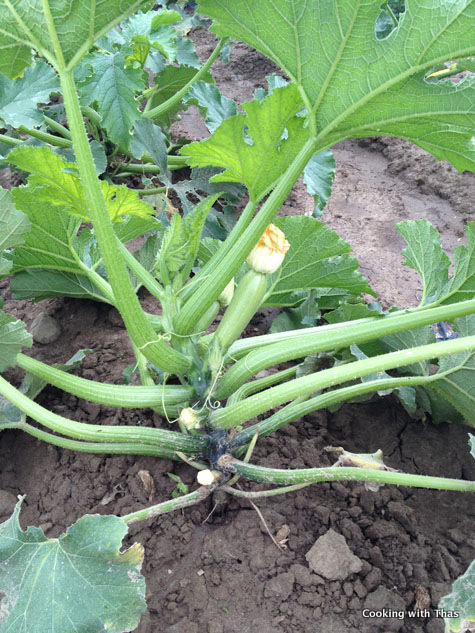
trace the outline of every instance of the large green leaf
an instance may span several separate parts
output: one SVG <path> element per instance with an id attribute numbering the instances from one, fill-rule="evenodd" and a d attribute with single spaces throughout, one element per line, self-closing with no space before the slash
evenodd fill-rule
<path id="1" fill-rule="evenodd" d="M 64 62 L 73 66 L 92 46 L 95 41 L 126 17 L 140 8 L 151 8 L 155 2 L 150 0 L 55 0 L 0 0 L 0 71 L 11 78 L 21 75 L 32 60 L 32 48 L 43 54 L 50 60 L 57 63 L 56 57 L 57 53 L 51 40 L 45 13 L 45 5 L 48 9 Z"/>
<path id="2" fill-rule="evenodd" d="M 30 230 L 30 224 L 27 217 L 15 207 L 10 191 L 0 188 L 0 276 L 6 275 L 11 269 L 12 265 L 12 261 L 3 257 L 3 252 L 24 242 L 24 237 Z"/>
<path id="3" fill-rule="evenodd" d="M 123 537 L 127 534 L 127 524 L 116 516 L 84 515 L 59 538 L 47 539 L 41 528 L 30 527 L 24 532 L 19 524 L 20 500 L 11 518 L 0 526 L 0 590 L 3 595 L 0 605 L 0 633 L 64 633 L 72 631 L 121 633 L 135 629 L 145 608 L 145 582 L 140 572 L 144 549 L 137 543 L 121 554 L 120 549 Z"/>
<path id="4" fill-rule="evenodd" d="M 139 103 L 135 99 L 135 94 L 144 90 L 146 76 L 141 68 L 126 67 L 127 50 L 125 49 L 112 54 L 105 54 L 101 51 L 94 54 L 86 60 L 90 65 L 92 72 L 86 79 L 79 84 L 78 88 L 82 105 L 90 105 L 96 102 L 98 111 L 102 118 L 102 123 L 112 141 L 126 151 L 130 147 L 131 135 L 131 130 L 135 122 L 142 117 L 138 108 Z"/>
<path id="5" fill-rule="evenodd" d="M 199 81 L 194 83 L 185 99 L 185 103 L 196 105 L 199 109 L 202 115 L 205 116 L 205 122 L 210 132 L 214 132 L 224 120 L 236 115 L 237 111 L 236 103 L 231 99 L 223 96 L 216 85 L 210 84 L 204 81 Z"/>
<path id="6" fill-rule="evenodd" d="M 275 90 L 261 102 L 256 100 L 243 104 L 244 114 L 238 114 L 223 121 L 210 138 L 203 141 L 187 145 L 179 151 L 189 157 L 189 165 L 201 167 L 211 165 L 224 168 L 225 171 L 213 177 L 211 182 L 237 182 L 245 184 L 251 197 L 257 200 L 263 197 L 273 186 L 295 157 L 309 136 L 309 131 L 305 127 L 305 118 L 296 116 L 302 109 L 302 101 L 296 85 L 290 85 Z"/>
<path id="7" fill-rule="evenodd" d="M 451 612 L 454 617 L 444 616 L 445 620 L 447 633 L 463 633 L 466 631 L 473 630 L 473 623 L 475 623 L 475 561 L 473 561 L 463 575 L 458 578 L 453 584 L 451 593 L 443 597 L 439 604 L 439 609 L 444 610 L 446 613 Z"/>
<path id="8" fill-rule="evenodd" d="M 334 232 L 327 227 L 321 222 L 313 218 L 302 216 L 275 218 L 275 224 L 283 231 L 290 246 L 280 270 L 273 276 L 277 283 L 265 304 L 267 306 L 283 306 L 296 304 L 292 293 L 298 290 L 327 287 L 332 288 L 344 288 L 355 293 L 368 292 L 374 294 L 366 280 L 357 270 L 359 266 L 358 260 L 347 254 L 352 248 Z"/>
<path id="9" fill-rule="evenodd" d="M 83 189 L 74 163 L 70 163 L 56 153 L 49 147 L 30 147 L 22 146 L 11 151 L 9 155 L 9 162 L 30 173 L 28 181 L 31 186 L 35 186 L 36 199 L 41 202 L 46 202 L 53 206 L 61 206 L 66 215 L 70 214 L 86 221 L 89 221 L 88 208 Z M 124 216 L 131 215 L 146 218 L 154 212 L 153 208 L 147 203 L 140 199 L 137 192 L 129 189 L 124 185 L 112 185 L 102 180 L 101 186 L 110 217 L 115 222 L 121 222 Z"/>
<path id="10" fill-rule="evenodd" d="M 14 127 L 25 126 L 29 127 L 41 124 L 44 118 L 42 112 L 37 108 L 37 104 L 49 101 L 50 93 L 59 92 L 59 81 L 53 69 L 40 59 L 33 68 L 27 68 L 22 78 L 13 81 L 0 74 L 0 117 L 6 124 Z"/>
<path id="11" fill-rule="evenodd" d="M 31 347 L 32 343 L 32 337 L 26 330 L 25 324 L 11 315 L 0 312 L 0 372 L 15 364 L 16 357 L 23 347 Z"/>
<path id="12" fill-rule="evenodd" d="M 450 260 L 444 252 L 440 244 L 440 234 L 426 219 L 402 221 L 396 225 L 397 230 L 402 234 L 407 243 L 407 248 L 403 250 L 406 265 L 416 270 L 421 276 L 423 283 L 423 292 L 421 304 L 447 304 L 472 299 L 475 295 L 475 222 L 469 222 L 466 227 L 468 246 L 457 246 L 454 252 L 454 268 L 452 278 L 448 275 Z"/>
<path id="13" fill-rule="evenodd" d="M 469 77 L 457 84 L 424 79 L 431 69 L 442 62 L 470 56 L 475 53 L 473 30 L 475 7 L 473 0 L 436 0 L 427 3 L 408 0 L 398 26 L 387 38 L 377 39 L 375 29 L 381 6 L 380 0 L 361 1 L 349 0 L 322 1 L 318 0 L 260 0 L 256 4 L 245 0 L 199 0 L 199 10 L 215 20 L 211 30 L 219 35 L 239 39 L 249 44 L 277 63 L 301 91 L 302 103 L 315 119 L 318 136 L 317 149 L 327 147 L 344 138 L 353 137 L 391 135 L 409 140 L 438 157 L 449 160 L 460 170 L 475 169 L 475 147 L 473 143 L 475 79 Z"/>

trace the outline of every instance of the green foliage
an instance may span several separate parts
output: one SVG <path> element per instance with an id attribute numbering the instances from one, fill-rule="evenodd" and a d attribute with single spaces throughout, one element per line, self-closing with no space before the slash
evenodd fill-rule
<path id="1" fill-rule="evenodd" d="M 154 3 L 150 0 L 97 0 L 93 2 L 89 0 L 78 3 L 67 0 L 66 4 L 61 0 L 49 0 L 46 5 L 51 13 L 51 17 L 56 31 L 64 63 L 74 66 L 88 51 L 94 42 L 116 24 L 139 8 L 151 8 Z M 8 3 L 3 0 L 0 4 L 0 21 L 2 25 L 0 36 L 0 71 L 11 78 L 21 75 L 27 66 L 31 65 L 33 48 L 44 54 L 49 59 L 56 59 L 57 53 L 51 40 L 43 7 L 34 0 L 14 0 Z"/>
<path id="2" fill-rule="evenodd" d="M 308 163 L 304 170 L 304 174 L 303 181 L 307 188 L 308 193 L 313 196 L 315 201 L 314 216 L 316 217 L 320 216 L 323 209 L 329 199 L 336 170 L 335 161 L 333 154 L 330 150 L 325 150 L 316 154 Z"/>
<path id="3" fill-rule="evenodd" d="M 183 218 L 179 214 L 174 214 L 168 228 L 164 233 L 156 267 L 156 272 L 159 279 L 166 285 L 172 284 L 176 291 L 182 287 L 190 273 L 198 252 L 201 234 L 208 214 L 212 206 L 220 194 L 216 194 L 200 202 L 192 213 Z"/>
<path id="4" fill-rule="evenodd" d="M 420 305 L 433 304 L 449 304 L 472 298 L 475 294 L 475 222 L 467 222 L 466 230 L 468 246 L 457 246 L 454 252 L 453 273 L 449 279 L 450 258 L 443 252 L 440 242 L 440 233 L 426 220 L 407 220 L 396 225 L 397 230 L 402 234 L 408 244 L 407 248 L 402 252 L 406 259 L 405 264 L 418 272 L 423 280 L 423 293 Z"/>
<path id="5" fill-rule="evenodd" d="M 11 315 L 0 311 L 0 371 L 3 371 L 9 367 L 15 365 L 16 357 L 23 347 L 31 347 L 32 343 L 32 337 L 26 330 L 25 324 Z"/>
<path id="6" fill-rule="evenodd" d="M 0 589 L 3 595 L 1 601 L 0 632 L 20 633 L 27 630 L 33 633 L 52 633 L 72 630 L 97 631 L 105 628 L 112 633 L 120 633 L 134 629 L 146 607 L 144 598 L 145 584 L 140 572 L 144 549 L 137 543 L 124 552 L 120 552 L 122 540 L 127 532 L 127 524 L 116 516 L 84 515 L 59 538 L 47 539 L 40 528 L 30 527 L 24 532 L 19 525 L 20 501 L 17 505 L 11 518 L 0 525 Z"/>
<path id="7" fill-rule="evenodd" d="M 13 150 L 9 155 L 9 161 L 21 169 L 30 172 L 29 181 L 30 192 L 34 187 L 34 193 L 30 193 L 37 201 L 46 202 L 55 206 L 61 206 L 66 213 L 89 222 L 88 208 L 84 192 L 77 173 L 76 165 L 67 161 L 47 147 L 29 147 L 23 146 Z M 131 215 L 146 218 L 153 213 L 153 208 L 139 198 L 138 194 L 124 186 L 111 185 L 103 180 L 101 187 L 112 222 L 121 222 L 124 216 Z M 24 200 L 24 196 L 17 191 L 17 195 Z"/>
<path id="8" fill-rule="evenodd" d="M 78 86 L 82 105 L 89 105 L 97 103 L 99 113 L 102 118 L 102 122 L 111 140 L 123 150 L 129 150 L 131 138 L 130 132 L 133 125 L 141 116 L 135 94 L 144 90 L 145 86 L 145 80 L 144 73 L 142 68 L 125 67 L 127 54 L 126 49 L 112 54 L 107 55 L 101 52 L 93 54 L 85 60 L 90 68 L 90 74 Z"/>
<path id="9" fill-rule="evenodd" d="M 43 115 L 37 107 L 39 103 L 48 102 L 51 93 L 59 92 L 59 82 L 57 76 L 51 67 L 40 59 L 33 67 L 27 68 L 22 78 L 13 81 L 0 74 L 0 117 L 6 125 L 10 125 L 14 127 L 24 126 L 29 127 L 38 125 L 43 122 Z"/>
<path id="10" fill-rule="evenodd" d="M 203 81 L 199 81 L 194 83 L 185 99 L 185 103 L 197 106 L 204 117 L 206 125 L 211 133 L 217 129 L 223 121 L 237 114 L 237 107 L 234 101 L 222 95 L 219 90 L 215 85 Z"/>
<path id="11" fill-rule="evenodd" d="M 275 223 L 284 233 L 290 245 L 290 249 L 284 260 L 282 267 L 271 279 L 277 283 L 265 303 L 266 306 L 282 306 L 293 305 L 297 302 L 294 293 L 299 290 L 325 287 L 332 288 L 343 288 L 357 294 L 364 292 L 373 293 L 366 280 L 357 270 L 359 264 L 355 258 L 346 254 L 352 248 L 334 232 L 315 219 L 303 216 L 276 218 Z"/>
<path id="12" fill-rule="evenodd" d="M 473 55 L 475 49 L 471 29 L 475 15 L 475 8 L 470 0 L 453 3 L 441 2 L 436 5 L 412 2 L 401 17 L 398 28 L 388 38 L 377 40 L 374 27 L 380 11 L 379 2 L 358 3 L 348 0 L 322 4 L 319 0 L 295 0 L 278 5 L 272 0 L 263 0 L 252 6 L 245 0 L 235 0 L 231 8 L 225 0 L 200 0 L 198 9 L 215 20 L 211 30 L 221 36 L 241 39 L 271 59 L 285 71 L 302 95 L 301 108 L 307 108 L 311 113 L 322 148 L 344 138 L 388 135 L 407 139 L 438 157 L 450 160 L 460 171 L 475 168 L 475 147 L 471 140 L 473 133 L 473 103 L 475 88 L 473 78 L 454 84 L 450 82 L 434 83 L 424 79 L 435 64 Z"/>
<path id="13" fill-rule="evenodd" d="M 24 242 L 24 237 L 31 229 L 28 219 L 25 215 L 15 207 L 10 191 L 0 188 L 0 277 L 7 274 L 12 269 L 12 264 L 11 260 L 4 257 L 5 251 L 21 244 Z"/>
<path id="14" fill-rule="evenodd" d="M 303 107 L 296 86 L 290 85 L 276 90 L 261 102 L 253 101 L 243 104 L 244 114 L 238 114 L 223 121 L 210 138 L 199 143 L 193 143 L 182 148 L 180 152 L 188 157 L 191 166 L 204 167 L 210 165 L 225 168 L 225 171 L 211 178 L 211 182 L 239 182 L 245 184 L 252 199 L 259 200 L 274 187 L 279 178 L 295 157 L 309 136 L 302 117 L 295 117 Z"/>

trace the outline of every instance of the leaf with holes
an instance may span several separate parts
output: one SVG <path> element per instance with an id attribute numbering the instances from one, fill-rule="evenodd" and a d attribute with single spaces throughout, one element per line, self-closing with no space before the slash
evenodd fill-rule
<path id="1" fill-rule="evenodd" d="M 418 2 L 407 2 L 405 12 L 400 15 L 398 26 L 384 39 L 377 39 L 376 29 L 381 3 L 344 0 L 325 2 L 318 0 L 259 0 L 258 4 L 244 0 L 199 0 L 199 11 L 214 19 L 211 30 L 220 36 L 236 38 L 252 46 L 278 64 L 300 91 L 302 108 L 306 108 L 315 127 L 318 151 L 347 137 L 393 136 L 409 140 L 441 159 L 449 160 L 460 171 L 467 169 L 475 170 L 475 146 L 472 140 L 475 123 L 475 78 L 468 77 L 457 83 L 426 79 L 433 67 L 443 62 L 475 55 L 475 41 L 473 34 L 475 7 L 473 0 Z"/>
<path id="2" fill-rule="evenodd" d="M 179 152 L 189 158 L 189 164 L 193 167 L 204 167 L 209 165 L 224 168 L 225 171 L 213 177 L 211 182 L 239 182 L 246 186 L 252 199 L 259 200 L 270 191 L 294 159 L 309 136 L 309 131 L 305 127 L 305 118 L 296 116 L 302 110 L 302 102 L 296 86 L 289 85 L 275 90 L 261 102 L 253 101 L 243 104 L 244 115 L 240 113 L 223 121 L 210 138 L 198 143 L 192 143 L 183 147 Z"/>

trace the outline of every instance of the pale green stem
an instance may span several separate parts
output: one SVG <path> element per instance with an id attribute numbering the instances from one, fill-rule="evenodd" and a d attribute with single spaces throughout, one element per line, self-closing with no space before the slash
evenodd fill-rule
<path id="1" fill-rule="evenodd" d="M 269 389 L 235 404 L 213 412 L 210 419 L 210 425 L 215 428 L 230 428 L 246 422 L 256 416 L 299 396 L 304 396 L 329 387 L 382 371 L 396 368 L 431 359 L 475 349 L 475 336 L 469 336 L 394 352 L 338 366 L 295 379 L 283 384 Z"/>
<path id="2" fill-rule="evenodd" d="M 401 387 L 415 387 L 429 383 L 442 376 L 438 374 L 433 376 L 409 377 L 400 377 L 384 379 L 360 383 L 347 387 L 336 389 L 309 399 L 299 398 L 284 407 L 262 422 L 248 427 L 237 434 L 233 441 L 233 446 L 240 446 L 249 442 L 258 430 L 260 438 L 267 436 L 293 421 L 299 419 L 308 414 L 360 396 L 390 389 L 394 390 Z"/>
<path id="3" fill-rule="evenodd" d="M 135 444 L 140 443 L 156 446 L 164 449 L 179 450 L 185 453 L 199 453 L 206 445 L 206 438 L 195 436 L 185 436 L 179 433 L 148 427 L 106 426 L 77 422 L 63 417 L 49 411 L 22 393 L 0 376 L 0 394 L 21 410 L 25 414 L 51 430 L 62 435 L 76 439 L 87 441 L 102 441 L 106 442 Z"/>
<path id="4" fill-rule="evenodd" d="M 156 298 L 162 303 L 164 298 L 164 289 L 151 273 L 147 270 L 141 264 L 120 240 L 117 240 L 118 247 L 127 265 L 131 271 L 141 282 L 146 289 Z"/>
<path id="5" fill-rule="evenodd" d="M 236 460 L 232 460 L 229 465 L 232 466 L 232 470 L 251 480 L 282 485 L 289 484 L 293 485 L 298 484 L 321 482 L 350 481 L 375 482 L 385 484 L 403 485 L 403 486 L 466 492 L 475 492 L 475 481 L 466 481 L 447 478 L 387 471 L 368 468 L 344 467 L 314 468 L 290 470 L 267 468 L 249 464 Z"/>
<path id="6" fill-rule="evenodd" d="M 18 366 L 52 385 L 76 396 L 95 403 L 118 407 L 137 408 L 146 408 L 164 405 L 168 406 L 186 402 L 191 396 L 192 392 L 191 388 L 178 385 L 156 386 L 151 387 L 143 386 L 113 385 L 90 380 L 78 377 L 19 353 L 16 362 Z"/>
<path id="7" fill-rule="evenodd" d="M 265 202 L 257 215 L 230 250 L 215 268 L 212 275 L 206 278 L 199 287 L 199 292 L 195 292 L 184 305 L 175 322 L 175 332 L 182 335 L 191 333 L 199 317 L 214 301 L 234 276 L 273 218 L 282 204 L 306 165 L 314 153 L 315 145 L 314 140 L 310 139 L 303 147 L 297 156 L 279 181 L 276 187 Z"/>
<path id="8" fill-rule="evenodd" d="M 63 148 L 68 148 L 72 147 L 72 141 L 66 138 L 53 135 L 49 133 L 34 129 L 30 129 L 23 126 L 19 126 L 18 131 L 20 132 L 36 138 L 42 141 L 51 145 Z"/>
<path id="9" fill-rule="evenodd" d="M 211 55 L 198 72 L 194 75 L 190 81 L 165 102 L 144 112 L 142 116 L 149 119 L 154 119 L 160 117 L 170 109 L 179 104 L 186 93 L 191 89 L 192 85 L 206 75 L 206 74 L 220 53 L 228 38 L 223 38 L 218 44 Z M 145 97 L 152 98 L 155 91 L 161 87 L 157 86 L 143 92 Z"/>
<path id="10" fill-rule="evenodd" d="M 67 139 L 71 140 L 71 134 L 69 130 L 64 126 L 58 122 L 48 116 L 44 115 L 45 122 L 50 128 L 54 130 L 62 136 Z"/>
<path id="11" fill-rule="evenodd" d="M 214 490 L 217 486 L 202 486 L 195 491 L 186 495 L 160 503 L 150 507 L 130 513 L 121 517 L 126 523 L 131 524 L 143 520 L 154 518 L 163 514 L 194 505 L 208 497 Z"/>
<path id="12" fill-rule="evenodd" d="M 25 141 L 21 139 L 14 138 L 7 135 L 1 134 L 0 135 L 0 143 L 3 143 L 10 146 L 14 146 L 15 147 L 24 143 Z"/>
<path id="13" fill-rule="evenodd" d="M 251 352 L 232 366 L 222 378 L 214 396 L 219 400 L 226 398 L 233 393 L 251 377 L 260 371 L 279 363 L 305 357 L 310 354 L 337 349 L 374 340 L 381 337 L 445 320 L 449 321 L 475 312 L 475 299 L 447 306 L 427 309 L 417 309 L 407 312 L 403 311 L 381 318 L 376 318 L 369 321 L 340 323 L 337 327 L 310 328 L 301 330 L 302 334 L 295 338 L 289 333 L 289 339 L 264 346 Z"/>
<path id="14" fill-rule="evenodd" d="M 312 482 L 307 483 L 297 484 L 274 489 L 259 491 L 244 491 L 233 488 L 229 485 L 220 487 L 220 489 L 229 494 L 241 498 L 250 499 L 263 498 L 283 494 L 301 489 L 309 486 Z"/>
<path id="15" fill-rule="evenodd" d="M 93 454 L 106 454 L 143 455 L 166 459 L 177 460 L 177 455 L 175 451 L 165 449 L 156 444 L 133 443 L 93 442 L 87 442 L 61 437 L 34 427 L 28 423 L 8 423 L 0 424 L 0 431 L 8 429 L 15 429 L 23 431 L 36 438 L 47 443 L 69 450 Z"/>
<path id="16" fill-rule="evenodd" d="M 190 365 L 190 360 L 167 345 L 164 341 L 159 339 L 145 316 L 135 292 L 126 267 L 116 243 L 116 237 L 102 193 L 101 186 L 96 174 L 95 167 L 85 129 L 72 73 L 60 69 L 59 74 L 62 86 L 64 102 L 74 146 L 80 176 L 98 244 L 114 294 L 117 307 L 120 311 L 131 339 L 151 362 L 167 371 L 178 373 L 185 371 Z"/>
<path id="17" fill-rule="evenodd" d="M 255 201 L 250 200 L 246 205 L 242 212 L 238 221 L 224 241 L 220 246 L 218 250 L 193 278 L 191 283 L 184 287 L 181 292 L 182 301 L 186 301 L 196 291 L 205 278 L 213 276 L 215 267 L 220 263 L 225 256 L 239 239 L 251 220 L 257 206 Z"/>

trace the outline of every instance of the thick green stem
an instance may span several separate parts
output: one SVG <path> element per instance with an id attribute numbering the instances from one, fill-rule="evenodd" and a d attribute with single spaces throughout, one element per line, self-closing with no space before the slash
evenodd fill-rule
<path id="1" fill-rule="evenodd" d="M 162 303 L 164 296 L 164 290 L 161 285 L 149 271 L 147 271 L 120 240 L 117 240 L 118 247 L 127 265 L 131 271 L 141 282 L 146 289 Z"/>
<path id="2" fill-rule="evenodd" d="M 183 496 L 163 502 L 145 509 L 136 511 L 122 517 L 121 517 L 125 522 L 129 524 L 156 517 L 160 515 L 190 506 L 200 502 L 211 494 L 217 486 L 201 486 L 198 490 Z"/>
<path id="3" fill-rule="evenodd" d="M 81 378 L 50 366 L 23 354 L 19 353 L 16 360 L 18 366 L 52 385 L 76 396 L 95 403 L 118 407 L 137 408 L 145 408 L 159 406 L 165 407 L 185 402 L 190 398 L 192 393 L 191 388 L 178 385 L 156 386 L 151 387 L 143 386 L 112 385 Z"/>
<path id="4" fill-rule="evenodd" d="M 69 130 L 64 126 L 60 123 L 49 117 L 44 114 L 44 119 L 46 124 L 52 129 L 58 133 L 65 138 L 71 140 L 71 134 Z"/>
<path id="5" fill-rule="evenodd" d="M 0 431 L 8 429 L 17 429 L 23 431 L 36 438 L 47 443 L 69 450 L 93 454 L 106 454 L 143 455 L 166 459 L 178 459 L 176 451 L 165 449 L 156 444 L 130 443 L 96 442 L 87 442 L 61 437 L 44 431 L 26 423 L 6 423 L 0 425 Z"/>
<path id="6" fill-rule="evenodd" d="M 281 362 L 302 358 L 308 355 L 374 340 L 380 337 L 446 320 L 452 320 L 475 312 L 475 299 L 452 305 L 426 309 L 418 309 L 408 312 L 398 312 L 383 318 L 370 319 L 369 321 L 340 323 L 337 327 L 312 328 L 308 330 L 301 330 L 302 334 L 295 339 L 290 332 L 287 340 L 267 345 L 263 348 L 254 350 L 231 367 L 221 380 L 215 395 L 218 400 L 227 398 L 251 377 L 260 371 Z"/>
<path id="7" fill-rule="evenodd" d="M 254 219 L 244 232 L 240 238 L 223 258 L 213 271 L 212 275 L 205 279 L 199 288 L 199 292 L 195 292 L 184 305 L 175 323 L 175 330 L 178 334 L 185 335 L 191 332 L 201 313 L 208 308 L 219 295 L 235 274 L 256 244 L 284 201 L 306 165 L 314 153 L 315 145 L 313 139 L 309 139 L 287 170 Z"/>
<path id="8" fill-rule="evenodd" d="M 7 145 L 15 147 L 25 142 L 24 140 L 8 136 L 9 135 L 0 134 L 0 143 L 3 143 Z"/>
<path id="9" fill-rule="evenodd" d="M 229 428 L 239 425 L 268 410 L 300 396 L 304 396 L 329 387 L 359 378 L 363 376 L 431 359 L 475 349 L 475 335 L 412 348 L 338 366 L 299 378 L 267 390 L 228 407 L 216 410 L 211 416 L 210 421 L 211 426 L 215 428 Z"/>
<path id="10" fill-rule="evenodd" d="M 257 431 L 259 432 L 259 437 L 264 437 L 273 433 L 287 424 L 308 414 L 360 396 L 389 389 L 396 389 L 400 387 L 414 387 L 429 383 L 438 376 L 430 376 L 390 378 L 361 383 L 347 387 L 336 389 L 309 399 L 298 399 L 284 407 L 262 422 L 248 427 L 237 434 L 233 441 L 233 446 L 240 446 L 251 441 Z"/>
<path id="11" fill-rule="evenodd" d="M 237 402 L 238 402 L 251 395 L 274 385 L 285 381 L 289 378 L 295 377 L 298 365 L 284 370 L 282 370 L 268 376 L 250 382 L 242 386 L 230 396 L 227 402 L 228 406 Z"/>
<path id="12" fill-rule="evenodd" d="M 204 279 L 213 275 L 216 267 L 239 239 L 251 220 L 257 206 L 256 202 L 251 200 L 247 204 L 241 214 L 238 221 L 217 251 L 201 269 L 196 276 L 193 277 L 192 282 L 182 289 L 181 296 L 183 301 L 188 300 L 190 296 L 196 292 Z"/>
<path id="13" fill-rule="evenodd" d="M 237 473 L 251 480 L 282 485 L 289 484 L 293 485 L 298 484 L 318 482 L 349 481 L 376 482 L 380 483 L 441 490 L 448 490 L 466 492 L 475 492 L 475 481 L 466 481 L 454 479 L 379 470 L 368 468 L 344 467 L 314 468 L 290 470 L 267 468 L 245 463 L 234 459 L 230 464 Z"/>
<path id="14" fill-rule="evenodd" d="M 27 415 L 49 429 L 62 435 L 76 439 L 95 442 L 100 441 L 116 443 L 116 442 L 132 444 L 141 443 L 175 451 L 181 451 L 185 453 L 199 453 L 206 445 L 206 439 L 198 436 L 185 436 L 179 433 L 148 427 L 104 426 L 77 422 L 63 417 L 49 411 L 23 394 L 0 376 L 0 393 Z"/>
<path id="15" fill-rule="evenodd" d="M 117 246 L 115 235 L 102 193 L 100 182 L 97 177 L 93 160 L 83 121 L 78 98 L 72 73 L 60 68 L 59 72 L 62 88 L 63 96 L 81 180 L 98 244 L 115 297 L 117 307 L 120 311 L 129 334 L 133 342 L 151 362 L 169 372 L 180 373 L 186 370 L 190 365 L 190 360 L 170 347 L 163 341 L 159 339 L 147 319 L 140 305 L 121 254 Z"/>
<path id="16" fill-rule="evenodd" d="M 218 44 L 211 55 L 198 72 L 193 76 L 191 80 L 170 98 L 168 100 L 154 108 L 148 109 L 143 113 L 143 118 L 154 119 L 161 116 L 181 102 L 183 97 L 191 88 L 194 83 L 204 77 L 220 53 L 228 38 L 223 38 Z M 145 97 L 153 98 L 153 93 L 161 87 L 157 86 L 143 92 Z"/>
<path id="17" fill-rule="evenodd" d="M 56 136 L 46 132 L 43 132 L 39 130 L 26 128 L 25 126 L 21 126 L 17 129 L 22 133 L 27 134 L 40 140 L 51 145 L 63 148 L 68 148 L 72 147 L 72 141 L 64 137 Z"/>

